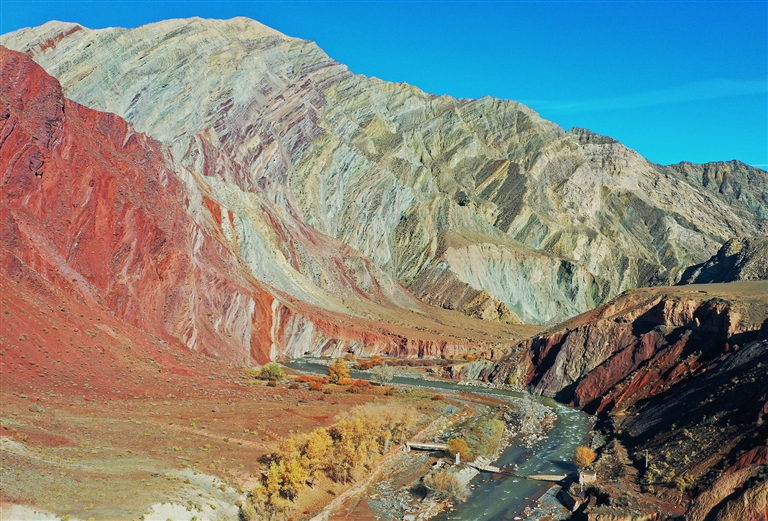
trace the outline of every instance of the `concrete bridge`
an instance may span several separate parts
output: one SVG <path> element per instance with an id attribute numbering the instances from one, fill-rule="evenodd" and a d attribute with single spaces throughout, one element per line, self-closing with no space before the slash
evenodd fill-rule
<path id="1" fill-rule="evenodd" d="M 499 467 L 487 464 L 483 464 L 475 462 L 471 463 L 468 463 L 468 465 L 478 470 L 487 472 L 498 473 L 507 473 Z"/>
<path id="2" fill-rule="evenodd" d="M 569 476 L 566 474 L 557 475 L 551 474 L 544 474 L 542 475 L 535 475 L 523 476 L 529 479 L 540 481 L 558 482 L 564 480 Z"/>

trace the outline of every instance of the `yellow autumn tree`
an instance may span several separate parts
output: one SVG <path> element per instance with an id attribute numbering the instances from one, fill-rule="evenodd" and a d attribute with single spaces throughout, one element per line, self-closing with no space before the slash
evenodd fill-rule
<path id="1" fill-rule="evenodd" d="M 321 427 L 311 432 L 307 440 L 304 450 L 304 454 L 308 461 L 310 473 L 310 477 L 314 478 L 319 471 L 323 470 L 326 465 L 329 454 L 333 446 L 333 440 L 325 428 Z"/>
<path id="2" fill-rule="evenodd" d="M 337 383 L 341 380 L 348 379 L 350 375 L 348 363 L 344 358 L 338 358 L 333 361 L 328 370 L 329 374 L 328 379 L 333 383 Z"/>
<path id="3" fill-rule="evenodd" d="M 287 498 L 293 500 L 306 487 L 306 483 L 309 478 L 309 474 L 308 467 L 302 457 L 298 457 L 285 461 L 285 469 L 281 491 Z"/>
<path id="4" fill-rule="evenodd" d="M 573 460 L 577 467 L 582 468 L 588 467 L 590 465 L 596 460 L 596 455 L 595 451 L 585 446 L 580 446 L 576 448 L 574 459 Z"/>
<path id="5" fill-rule="evenodd" d="M 462 456 L 463 460 L 471 460 L 471 452 L 467 443 L 465 439 L 461 438 L 455 438 L 447 441 L 448 450 L 451 455 L 454 456 L 458 453 Z"/>
<path id="6" fill-rule="evenodd" d="M 282 489 L 285 470 L 284 463 L 273 461 L 270 465 L 268 470 L 265 485 L 265 489 L 268 500 L 269 503 L 276 506 L 282 504 L 282 499 L 280 494 Z"/>

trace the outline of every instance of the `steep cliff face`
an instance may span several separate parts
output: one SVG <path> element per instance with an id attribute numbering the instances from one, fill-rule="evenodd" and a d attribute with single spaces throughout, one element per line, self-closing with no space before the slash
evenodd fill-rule
<path id="1" fill-rule="evenodd" d="M 747 342 L 709 366 L 709 371 L 693 371 L 691 376 L 661 390 L 653 397 L 626 410 L 626 416 L 614 419 L 615 428 L 621 431 L 634 451 L 636 460 L 640 460 L 647 449 L 651 455 L 652 464 L 645 470 L 641 481 L 649 492 L 689 497 L 693 499 L 686 518 L 695 521 L 713 519 L 737 521 L 746 520 L 757 521 L 765 516 L 766 485 L 768 481 L 768 386 L 768 340 Z"/>
<path id="2" fill-rule="evenodd" d="M 237 215 L 212 199 L 219 197 L 238 209 L 237 193 L 228 200 L 176 163 L 164 145 L 135 131 L 116 115 L 94 111 L 64 98 L 59 83 L 25 55 L 2 48 L 0 52 L 0 97 L 2 180 L 0 273 L 3 277 L 35 286 L 44 281 L 97 312 L 113 314 L 136 328 L 170 342 L 228 360 L 249 363 L 302 354 L 336 355 L 352 350 L 362 354 L 388 353 L 406 356 L 455 356 L 471 351 L 499 357 L 511 338 L 528 334 L 529 328 L 487 324 L 447 311 L 427 307 L 357 252 L 307 226 L 299 226 L 257 200 Z M 257 243 L 260 248 L 242 246 Z"/>
<path id="3" fill-rule="evenodd" d="M 567 133 L 520 104 L 488 98 L 470 100 L 428 95 L 410 86 L 355 75 L 323 53 L 314 43 L 288 37 L 250 20 L 240 18 L 226 21 L 193 19 L 167 21 L 133 29 L 90 30 L 57 22 L 3 36 L 3 44 L 27 53 L 61 81 L 68 96 L 90 107 L 116 112 L 138 128 L 169 146 L 176 160 L 210 187 L 212 199 L 232 212 L 240 251 L 254 275 L 298 299 L 318 303 L 284 277 L 262 235 L 271 224 L 258 217 L 268 209 L 292 229 L 309 227 L 354 249 L 381 271 L 374 278 L 387 277 L 412 289 L 420 299 L 485 319 L 550 325 L 591 308 L 623 290 L 643 284 L 676 281 L 685 267 L 705 261 L 729 237 L 766 234 L 768 223 L 761 201 L 768 189 L 768 173 L 740 164 L 655 166 L 613 140 L 577 128 Z M 291 259 L 293 266 L 325 291 L 336 293 L 332 279 L 312 272 L 316 259 L 302 247 Z M 277 239 L 278 248 L 292 250 L 292 240 Z"/>
<path id="4" fill-rule="evenodd" d="M 648 288 L 629 291 L 606 304 L 557 326 L 518 345 L 508 361 L 502 361 L 490 376 L 497 381 L 505 381 L 510 377 L 523 384 L 533 386 L 538 392 L 555 396 L 578 407 L 597 412 L 621 411 L 634 404 L 667 388 L 729 355 L 736 345 L 755 338 L 768 319 L 768 282 L 742 282 L 731 284 L 699 285 L 676 288 Z"/>
<path id="5" fill-rule="evenodd" d="M 739 237 L 727 241 L 714 256 L 704 263 L 687 268 L 679 284 L 700 284 L 737 281 L 738 280 L 768 280 L 768 237 Z"/>
<path id="6" fill-rule="evenodd" d="M 492 381 L 513 380 L 597 414 L 602 418 L 603 430 L 623 443 L 640 470 L 639 482 L 643 491 L 673 503 L 684 502 L 688 510 L 686 519 L 759 520 L 765 509 L 751 500 L 765 497 L 764 483 L 768 475 L 768 417 L 768 280 L 632 290 L 595 309 L 517 345 L 510 356 L 488 371 Z M 642 464 L 647 449 L 651 464 L 647 467 Z M 611 490 L 610 477 L 604 475 L 607 490 Z"/>

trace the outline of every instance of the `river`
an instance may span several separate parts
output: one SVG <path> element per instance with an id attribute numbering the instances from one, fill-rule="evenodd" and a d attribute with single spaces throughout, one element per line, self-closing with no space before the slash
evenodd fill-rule
<path id="1" fill-rule="evenodd" d="M 576 447 L 585 443 L 591 424 L 590 416 L 578 410 L 564 406 L 549 398 L 533 397 L 538 402 L 554 410 L 558 418 L 547 438 L 528 448 L 514 442 L 501 454 L 495 466 L 519 465 L 517 472 L 522 475 L 543 474 L 561 474 L 577 470 L 571 461 Z M 487 521 L 510 520 L 521 513 L 525 506 L 545 492 L 551 484 L 515 477 L 482 473 L 472 481 L 473 487 L 471 497 L 464 503 L 457 503 L 454 510 L 440 514 L 434 520 L 446 520 Z M 451 382 L 437 381 L 415 378 L 395 377 L 391 383 L 437 389 L 446 389 L 490 395 L 502 398 L 506 396 L 521 398 L 523 393 L 488 388 L 464 386 Z M 297 360 L 284 364 L 295 369 L 314 373 L 327 374 L 327 367 L 310 361 Z M 370 379 L 370 373 L 351 371 L 354 378 Z"/>

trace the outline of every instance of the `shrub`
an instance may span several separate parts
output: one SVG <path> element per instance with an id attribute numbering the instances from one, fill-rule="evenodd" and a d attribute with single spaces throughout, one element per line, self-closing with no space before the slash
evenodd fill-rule
<path id="1" fill-rule="evenodd" d="M 323 391 L 324 388 L 322 384 L 321 384 L 317 382 L 313 381 L 309 383 L 309 389 L 315 391 Z"/>
<path id="2" fill-rule="evenodd" d="M 470 452 L 473 456 L 487 456 L 494 453 L 500 446 L 504 437 L 504 422 L 496 418 L 491 418 L 474 424 L 463 432 L 463 436 L 469 446 Z"/>
<path id="3" fill-rule="evenodd" d="M 387 396 L 391 396 L 395 394 L 396 392 L 394 385 L 389 387 L 387 387 L 384 394 Z"/>
<path id="4" fill-rule="evenodd" d="M 689 474 L 685 474 L 678 476 L 675 480 L 675 486 L 679 491 L 683 491 L 691 487 L 694 482 L 694 478 Z"/>
<path id="5" fill-rule="evenodd" d="M 350 378 L 342 378 L 336 382 L 337 384 L 342 386 L 347 385 L 352 385 L 354 382 L 355 381 Z"/>
<path id="6" fill-rule="evenodd" d="M 577 467 L 582 468 L 588 467 L 590 465 L 596 460 L 596 453 L 591 449 L 585 446 L 580 446 L 576 448 L 576 449 L 573 461 Z"/>
<path id="7" fill-rule="evenodd" d="M 373 368 L 371 372 L 373 380 L 380 383 L 384 383 L 388 382 L 392 380 L 394 376 L 394 369 L 390 366 L 385 364 L 381 364 Z"/>
<path id="8" fill-rule="evenodd" d="M 467 488 L 456 475 L 448 470 L 442 470 L 435 473 L 425 476 L 422 482 L 425 487 L 434 495 L 440 499 L 446 499 L 457 500 L 463 502 L 467 500 L 469 493 Z"/>
<path id="9" fill-rule="evenodd" d="M 360 370 L 368 370 L 378 366 L 383 363 L 382 357 L 375 356 L 368 360 L 360 360 L 355 364 L 354 368 Z"/>
<path id="10" fill-rule="evenodd" d="M 300 385 L 298 383 L 294 382 L 289 385 L 289 389 L 294 389 L 292 390 L 300 389 Z"/>
<path id="11" fill-rule="evenodd" d="M 272 387 L 276 387 L 277 385 L 277 381 L 275 380 L 270 380 L 267 382 L 267 386 Z"/>
<path id="12" fill-rule="evenodd" d="M 367 389 L 369 389 L 371 386 L 370 382 L 362 379 L 357 379 L 359 380 L 354 381 L 351 385 L 347 390 L 347 392 L 354 393 L 360 393 Z"/>
<path id="13" fill-rule="evenodd" d="M 270 380 L 277 380 L 277 381 L 285 379 L 285 374 L 277 363 L 272 362 L 267 364 L 262 367 L 259 376 L 261 379 Z"/>
<path id="14" fill-rule="evenodd" d="M 445 400 L 445 397 L 441 394 L 434 394 L 431 399 L 436 401 Z"/>

